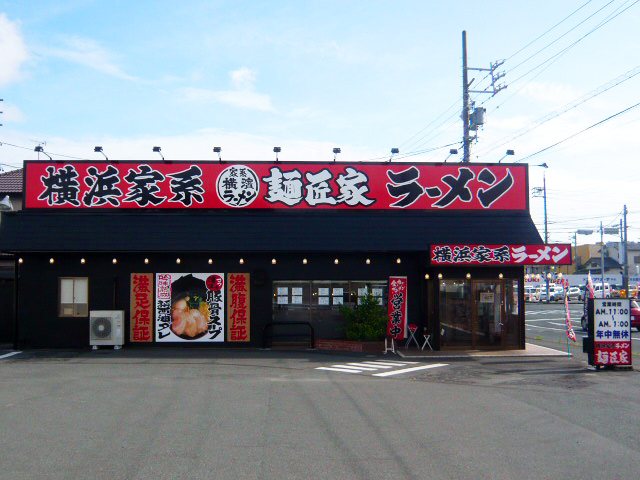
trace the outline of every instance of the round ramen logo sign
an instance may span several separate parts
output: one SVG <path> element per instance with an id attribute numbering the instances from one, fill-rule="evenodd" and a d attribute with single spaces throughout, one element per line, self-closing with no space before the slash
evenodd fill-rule
<path id="1" fill-rule="evenodd" d="M 218 177 L 216 186 L 219 199 L 225 204 L 231 207 L 240 208 L 251 204 L 257 198 L 259 191 L 259 179 L 255 172 L 249 167 L 242 165 L 233 165 L 222 171 Z"/>

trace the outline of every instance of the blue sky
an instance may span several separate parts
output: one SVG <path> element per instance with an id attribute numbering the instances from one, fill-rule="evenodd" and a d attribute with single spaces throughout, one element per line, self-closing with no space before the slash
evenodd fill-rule
<path id="1" fill-rule="evenodd" d="M 640 101 L 639 74 L 534 128 L 546 116 L 553 116 L 624 74 L 640 66 L 640 47 L 636 37 L 640 8 L 636 0 L 510 2 L 374 1 L 48 1 L 0 1 L 0 96 L 3 100 L 0 133 L 0 163 L 18 166 L 24 158 L 34 158 L 33 148 L 40 140 L 51 153 L 97 159 L 92 146 L 101 144 L 112 159 L 152 159 L 151 146 L 160 144 L 165 157 L 173 159 L 212 159 L 212 145 L 222 145 L 224 159 L 269 160 L 275 145 L 282 146 L 281 160 L 331 160 L 333 146 L 341 147 L 344 162 L 384 157 L 393 146 L 408 154 L 461 141 L 461 31 L 467 30 L 469 66 L 487 68 L 492 61 L 505 58 L 503 83 L 509 86 L 494 97 L 474 95 L 477 104 L 487 108 L 486 122 L 472 148 L 472 161 L 498 161 L 509 147 L 517 153 L 510 160 L 548 164 L 547 181 L 551 241 L 567 241 L 576 229 L 618 222 L 623 203 L 630 208 L 630 239 L 640 239 L 639 106 L 536 156 L 526 157 Z M 405 160 L 439 162 L 446 158 L 449 146 Z M 532 215 L 542 231 L 542 199 L 531 198 Z M 542 168 L 531 168 L 530 186 L 542 186 Z M 485 73 L 475 73 L 475 88 L 486 87 Z M 580 242 L 598 239 L 581 236 Z"/>

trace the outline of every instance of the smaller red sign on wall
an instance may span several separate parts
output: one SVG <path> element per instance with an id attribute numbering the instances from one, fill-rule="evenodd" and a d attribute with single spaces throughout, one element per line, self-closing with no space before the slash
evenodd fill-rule
<path id="1" fill-rule="evenodd" d="M 227 332 L 227 342 L 250 342 L 250 273 L 228 273 L 227 294 L 228 315 Z"/>
<path id="2" fill-rule="evenodd" d="M 387 336 L 397 340 L 401 340 L 407 337 L 407 277 L 389 277 L 388 315 Z"/>
<path id="3" fill-rule="evenodd" d="M 153 320 L 153 274 L 149 273 L 131 273 L 130 296 L 130 342 L 152 342 Z"/>
<path id="4" fill-rule="evenodd" d="M 438 244 L 431 245 L 430 252 L 431 265 L 560 265 L 572 265 L 571 244 L 544 244 L 538 245 L 504 244 Z"/>

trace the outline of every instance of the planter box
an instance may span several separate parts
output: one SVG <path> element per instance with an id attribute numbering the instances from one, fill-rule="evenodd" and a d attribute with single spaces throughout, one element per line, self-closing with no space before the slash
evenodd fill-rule
<path id="1" fill-rule="evenodd" d="M 316 342 L 316 349 L 320 350 L 339 351 L 353 352 L 374 353 L 382 353 L 384 350 L 384 341 L 378 341 L 369 342 L 361 341 L 339 340 L 332 340 L 318 339 Z"/>

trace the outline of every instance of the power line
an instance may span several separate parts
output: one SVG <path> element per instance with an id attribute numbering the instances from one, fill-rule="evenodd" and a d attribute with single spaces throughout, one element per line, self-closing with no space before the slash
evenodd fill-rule
<path id="1" fill-rule="evenodd" d="M 571 32 L 592 18 L 603 10 L 608 6 L 616 0 L 610 0 L 610 1 L 577 24 L 549 43 L 514 66 L 510 68 L 510 71 L 513 71 L 533 58 L 563 38 Z"/>
<path id="2" fill-rule="evenodd" d="M 551 27 L 543 33 L 525 45 L 505 59 L 505 62 L 509 60 L 524 50 L 551 31 L 571 17 L 591 2 L 593 0 L 588 0 L 588 1 L 575 10 L 566 17 L 562 19 L 562 20 Z"/>
<path id="3" fill-rule="evenodd" d="M 611 14 L 591 30 L 566 47 L 518 77 L 514 80 L 510 81 L 510 85 L 517 82 L 536 70 L 544 66 L 544 68 L 528 82 L 524 84 L 510 95 L 494 108 L 494 111 L 498 109 L 508 101 L 524 89 L 532 80 L 536 78 L 554 63 L 563 55 L 572 48 L 587 37 L 620 15 L 640 1 L 640 0 L 635 0 L 633 3 L 622 10 L 614 14 Z M 617 9 L 618 10 L 624 6 L 628 1 Z M 484 103 L 491 99 L 487 99 Z"/>
<path id="4" fill-rule="evenodd" d="M 546 147 L 527 156 L 516 161 L 515 163 L 521 162 L 546 151 L 563 143 L 587 131 L 608 121 L 633 109 L 640 106 L 640 102 L 635 104 L 620 111 L 581 130 L 553 144 Z"/>
<path id="5" fill-rule="evenodd" d="M 534 121 L 531 126 L 521 130 L 519 132 L 498 144 L 494 143 L 481 153 L 486 154 L 511 142 L 534 130 L 544 124 L 576 108 L 590 100 L 635 77 L 640 74 L 640 64 L 632 69 L 617 77 L 601 85 L 584 95 L 566 104 L 562 107 Z"/>

